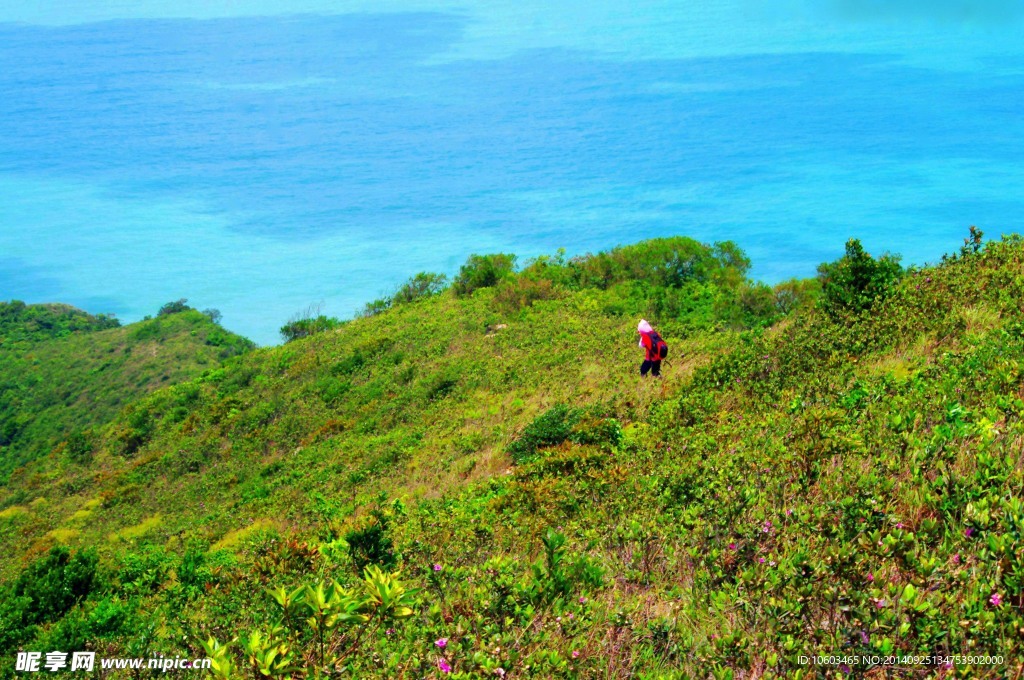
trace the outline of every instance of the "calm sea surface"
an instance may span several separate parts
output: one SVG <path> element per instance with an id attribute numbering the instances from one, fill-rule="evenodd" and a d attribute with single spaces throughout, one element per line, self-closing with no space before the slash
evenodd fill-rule
<path id="1" fill-rule="evenodd" d="M 134 321 L 174 298 L 223 311 L 225 325 L 264 343 L 277 342 L 277 327 L 310 303 L 343 318 L 421 269 L 453 273 L 470 252 L 512 251 L 525 258 L 564 247 L 572 255 L 651 237 L 677 234 L 739 243 L 754 260 L 754 275 L 769 281 L 812 274 L 817 263 L 837 257 L 848 237 L 859 236 L 871 251 L 898 251 L 909 264 L 931 261 L 956 248 L 972 223 L 991 235 L 1024 230 L 1024 9 L 1021 2 L 835 2 L 766 4 L 748 0 L 684 3 L 566 3 L 555 11 L 542 2 L 294 2 L 283 16 L 268 1 L 247 0 L 213 11 L 202 2 L 94 2 L 74 10 L 55 0 L 0 4 L 0 300 L 61 301 Z"/>

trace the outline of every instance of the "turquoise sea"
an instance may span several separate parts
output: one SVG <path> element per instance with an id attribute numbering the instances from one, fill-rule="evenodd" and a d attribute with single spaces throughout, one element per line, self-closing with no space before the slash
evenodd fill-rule
<path id="1" fill-rule="evenodd" d="M 575 255 L 653 236 L 684 234 L 703 240 L 733 239 L 752 256 L 755 276 L 770 281 L 813 274 L 817 263 L 837 257 L 847 237 L 858 236 L 871 251 L 892 250 L 912 264 L 932 261 L 957 248 L 972 223 L 991 236 L 1024 230 L 1024 2 L 945 0 L 709 0 L 705 2 L 416 2 L 93 0 L 89 3 L 0 1 L 0 299 L 67 302 L 131 322 L 182 296 L 199 308 L 219 308 L 226 326 L 265 344 L 278 342 L 277 329 L 294 313 L 312 304 L 343 318 L 421 269 L 453 273 L 470 252 L 512 251 L 526 258 L 562 248 Z"/>

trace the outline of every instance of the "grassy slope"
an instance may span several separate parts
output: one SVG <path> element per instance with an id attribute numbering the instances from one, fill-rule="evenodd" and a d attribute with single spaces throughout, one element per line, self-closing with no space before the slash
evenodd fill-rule
<path id="1" fill-rule="evenodd" d="M 155 390 L 191 378 L 225 358 L 249 347 L 248 342 L 211 323 L 203 314 L 193 311 L 165 316 L 124 327 L 109 328 L 77 309 L 58 305 L 35 305 L 25 307 L 20 319 L 5 326 L 4 340 L 0 345 L 0 382 L 4 387 L 0 403 L 0 418 L 8 429 L 4 447 L 0 451 L 0 476 L 7 477 L 15 468 L 46 453 L 72 433 L 108 422 L 125 404 Z M 88 443 L 82 442 L 79 453 L 87 455 Z"/>
<path id="2" fill-rule="evenodd" d="M 622 376 L 634 374 L 639 357 L 629 319 L 601 311 L 598 292 L 580 293 L 570 301 L 539 302 L 514 321 L 489 311 L 493 291 L 484 290 L 468 301 L 444 295 L 347 324 L 339 331 L 249 354 L 203 376 L 135 402 L 101 434 L 91 464 L 81 465 L 56 457 L 48 463 L 49 473 L 26 470 L 11 481 L 11 488 L 33 490 L 23 501 L 43 496 L 45 509 L 22 517 L 36 529 L 20 533 L 38 536 L 66 530 L 80 532 L 81 543 L 105 545 L 107 535 L 160 515 L 149 538 L 161 542 L 184 531 L 212 540 L 251 521 L 270 521 L 284 528 L 306 525 L 312 491 L 342 502 L 350 513 L 387 489 L 413 498 L 434 497 L 468 479 L 489 477 L 509 466 L 502 447 L 541 410 L 561 401 L 616 401 L 624 411 L 643 413 L 656 394 L 679 382 L 697 355 L 676 361 L 679 370 L 663 385 L 622 391 Z M 664 332 L 678 355 L 725 340 L 712 334 L 678 342 L 668 323 Z M 83 526 L 74 514 L 100 498 L 103 503 Z M 126 453 L 126 444 L 140 429 L 149 433 L 140 450 Z M 53 541 L 44 537 L 29 553 L 44 551 Z M 508 327 L 487 332 L 501 321 Z"/>
<path id="3" fill-rule="evenodd" d="M 756 333 L 696 333 L 662 322 L 676 358 L 662 384 L 636 380 L 635 313 L 613 295 L 588 289 L 507 317 L 494 313 L 489 289 L 465 301 L 444 295 L 345 325 L 337 332 L 258 352 L 137 402 L 102 432 L 91 465 L 54 458 L 12 480 L 19 504 L 0 513 L 0 541 L 15 554 L 2 565 L 8 577 L 55 542 L 97 546 L 105 568 L 102 587 L 75 611 L 83 622 L 116 603 L 130 623 L 88 638 L 95 649 L 124 651 L 150 622 L 163 622 L 148 648 L 176 654 L 211 633 L 223 639 L 264 624 L 274 605 L 257 587 L 304 583 L 323 573 L 351 581 L 349 554 L 330 541 L 354 527 L 385 525 L 407 580 L 423 588 L 413 617 L 344 660 L 356 677 L 418 677 L 436 670 L 442 656 L 458 673 L 547 677 L 796 674 L 798 653 L 1001 653 L 1019 660 L 1024 565 L 1022 488 L 1024 319 L 1024 246 L 1013 242 L 989 245 L 982 254 L 910 275 L 874 313 L 838 323 L 813 309 Z M 623 426 L 615 445 L 562 443 L 514 465 L 504 450 L 537 415 L 556 403 L 597 404 Z M 553 527 L 568 539 L 564 568 L 545 561 L 540 539 Z M 59 626 L 40 628 L 40 640 L 61 640 Z M 212 549 L 179 556 L 197 538 Z M 156 577 L 139 578 L 140 559 Z"/>

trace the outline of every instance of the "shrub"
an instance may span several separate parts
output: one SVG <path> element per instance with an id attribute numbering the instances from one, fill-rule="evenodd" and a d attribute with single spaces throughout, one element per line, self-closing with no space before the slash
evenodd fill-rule
<path id="1" fill-rule="evenodd" d="M 426 391 L 425 397 L 428 402 L 433 402 L 443 399 L 451 394 L 459 384 L 458 377 L 451 370 L 446 370 L 425 380 L 424 383 Z"/>
<path id="2" fill-rule="evenodd" d="M 622 428 L 617 420 L 608 416 L 598 407 L 583 409 L 574 409 L 564 404 L 557 404 L 529 424 L 518 438 L 505 449 L 516 463 L 522 463 L 531 459 L 541 448 L 555 446 L 570 441 L 576 444 L 587 444 L 605 448 L 617 446 L 622 442 Z"/>
<path id="3" fill-rule="evenodd" d="M 387 534 L 387 521 L 376 518 L 362 528 L 350 530 L 343 538 L 348 545 L 350 557 L 357 572 L 361 572 L 370 565 L 378 565 L 383 567 L 392 568 L 396 563 L 393 546 L 393 542 Z"/>
<path id="4" fill-rule="evenodd" d="M 495 295 L 494 302 L 496 308 L 507 313 L 513 313 L 531 305 L 536 301 L 554 299 L 558 297 L 558 291 L 550 280 L 539 278 L 530 278 L 520 275 L 520 276 L 508 278 L 499 285 Z"/>
<path id="5" fill-rule="evenodd" d="M 834 317 L 850 314 L 856 314 L 868 309 L 887 295 L 893 283 L 901 277 L 903 270 L 899 263 L 899 256 L 885 254 L 876 259 L 864 250 L 859 240 L 851 239 L 847 242 L 845 255 L 834 263 L 822 263 L 818 269 L 818 277 L 822 286 L 821 304 L 826 313 Z"/>
<path id="6" fill-rule="evenodd" d="M 366 318 L 378 315 L 388 310 L 392 305 L 392 299 L 389 297 L 385 297 L 374 300 L 366 304 L 362 310 L 357 314 L 361 317 Z"/>
<path id="7" fill-rule="evenodd" d="M 56 546 L 45 556 L 34 562 L 20 574 L 14 585 L 14 598 L 28 597 L 31 601 L 23 612 L 23 621 L 27 624 L 41 623 L 57 619 L 67 612 L 90 593 L 96 582 L 97 554 L 94 549 L 84 550 L 73 553 L 65 546 Z"/>
<path id="8" fill-rule="evenodd" d="M 194 309 L 187 304 L 187 298 L 182 298 L 175 301 L 169 302 L 161 306 L 158 312 L 158 316 L 163 316 L 188 311 Z"/>
<path id="9" fill-rule="evenodd" d="M 301 318 L 294 318 L 280 328 L 280 333 L 285 342 L 289 342 L 338 328 L 342 323 L 339 319 L 322 315 L 313 317 Z"/>
<path id="10" fill-rule="evenodd" d="M 481 288 L 492 287 L 513 273 L 515 265 L 516 256 L 512 254 L 499 253 L 488 255 L 471 255 L 465 264 L 461 267 L 453 285 L 454 289 L 458 295 L 468 295 Z"/>
<path id="11" fill-rule="evenodd" d="M 420 272 L 401 285 L 391 299 L 393 303 L 398 304 L 410 303 L 442 292 L 448 283 L 446 275 L 427 272 Z"/>
<path id="12" fill-rule="evenodd" d="M 820 282 L 816 279 L 791 279 L 776 285 L 773 289 L 776 309 L 781 314 L 786 315 L 815 301 L 821 294 Z"/>
<path id="13" fill-rule="evenodd" d="M 708 245 L 686 237 L 651 239 L 634 245 L 619 247 L 607 252 L 572 259 L 569 264 L 576 287 L 606 289 L 615 284 L 627 281 L 645 281 L 658 286 L 677 288 L 693 281 L 701 282 L 712 281 L 721 285 L 735 285 L 743 280 L 751 262 L 737 245 L 729 241 Z"/>
<path id="14" fill-rule="evenodd" d="M 140 592 L 145 593 L 154 592 L 167 581 L 173 565 L 172 557 L 160 546 L 145 546 L 137 551 L 127 553 L 121 557 L 121 563 L 117 576 L 123 590 L 130 593 Z"/>
<path id="15" fill-rule="evenodd" d="M 93 433 L 88 430 L 76 430 L 69 435 L 66 442 L 66 452 L 70 460 L 77 463 L 88 463 L 92 458 L 94 452 Z"/>
<path id="16" fill-rule="evenodd" d="M 557 404 L 550 409 L 536 418 L 525 428 L 519 438 L 513 442 L 507 447 L 507 451 L 515 463 L 525 462 L 537 452 L 539 448 L 546 446 L 553 446 L 567 441 L 572 433 L 572 427 L 576 419 L 576 414 L 566 404 Z"/>

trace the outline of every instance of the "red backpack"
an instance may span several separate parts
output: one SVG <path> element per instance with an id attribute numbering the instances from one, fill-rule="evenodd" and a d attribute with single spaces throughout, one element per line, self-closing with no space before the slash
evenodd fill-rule
<path id="1" fill-rule="evenodd" d="M 657 358 L 656 360 L 662 360 L 667 358 L 668 350 L 668 346 L 656 331 L 652 330 L 649 334 L 651 344 L 652 352 Z"/>

